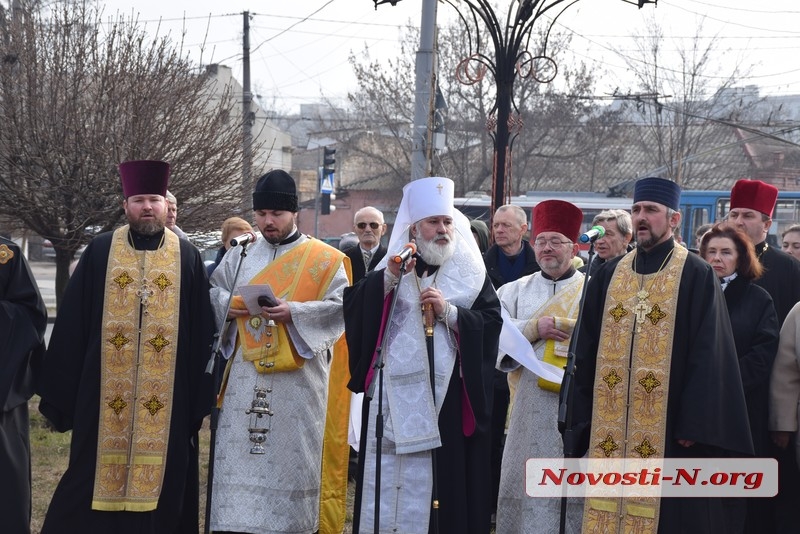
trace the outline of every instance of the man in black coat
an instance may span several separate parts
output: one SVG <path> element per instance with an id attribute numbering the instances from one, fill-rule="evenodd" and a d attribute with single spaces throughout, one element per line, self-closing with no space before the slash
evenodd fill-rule
<path id="1" fill-rule="evenodd" d="M 499 207 L 494 215 L 492 222 L 492 236 L 494 243 L 484 254 L 484 263 L 495 290 L 507 283 L 541 270 L 536 261 L 534 251 L 529 242 L 522 238 L 528 230 L 527 217 L 525 212 L 521 207 L 509 204 Z"/>
<path id="2" fill-rule="evenodd" d="M 755 247 L 756 253 L 764 269 L 764 274 L 754 282 L 766 290 L 772 298 L 778 318 L 778 325 L 781 326 L 792 307 L 800 300 L 800 261 L 775 247 L 770 246 L 766 240 L 778 194 L 778 188 L 758 180 L 742 180 L 736 181 L 731 191 L 731 208 L 727 218 L 731 223 L 746 233 Z M 795 518 L 795 506 L 800 498 L 800 472 L 791 446 L 785 449 L 773 448 L 772 453 L 777 457 L 779 464 L 779 493 L 774 499 L 775 512 L 771 515 L 775 518 L 775 525 L 765 525 L 763 532 L 799 532 Z"/>
<path id="3" fill-rule="evenodd" d="M 49 343 L 38 386 L 41 398 L 39 409 L 60 433 L 72 430 L 69 465 L 55 491 L 42 528 L 43 533 L 111 532 L 118 534 L 198 533 L 199 506 L 198 432 L 214 401 L 211 378 L 205 371 L 214 330 L 207 275 L 198 249 L 166 229 L 166 190 L 170 166 L 164 161 L 126 161 L 119 166 L 127 225 L 95 237 L 87 247 L 67 287 Z"/>
<path id="4" fill-rule="evenodd" d="M 387 252 L 386 247 L 381 244 L 381 237 L 386 231 L 386 226 L 382 212 L 371 206 L 367 206 L 357 211 L 354 217 L 354 230 L 359 241 L 358 245 L 349 248 L 343 251 L 350 259 L 354 284 L 360 280 L 377 265 Z"/>

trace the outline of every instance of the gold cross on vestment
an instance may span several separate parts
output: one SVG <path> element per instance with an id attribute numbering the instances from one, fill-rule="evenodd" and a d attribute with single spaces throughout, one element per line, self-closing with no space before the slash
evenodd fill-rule
<path id="1" fill-rule="evenodd" d="M 657 325 L 660 320 L 666 317 L 667 314 L 661 310 L 658 304 L 654 304 L 650 312 L 646 316 L 651 322 L 654 326 Z"/>
<path id="2" fill-rule="evenodd" d="M 436 187 L 438 191 L 440 196 L 441 196 L 444 187 L 441 183 L 436 186 Z"/>
<path id="3" fill-rule="evenodd" d="M 617 324 L 624 316 L 628 315 L 628 311 L 624 309 L 621 303 L 617 303 L 617 305 L 610 309 L 609 312 L 612 317 Z"/>

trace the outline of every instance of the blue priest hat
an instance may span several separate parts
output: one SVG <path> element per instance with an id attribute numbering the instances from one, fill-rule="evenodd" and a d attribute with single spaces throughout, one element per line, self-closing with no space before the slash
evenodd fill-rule
<path id="1" fill-rule="evenodd" d="M 658 177 L 650 177 L 639 179 L 635 184 L 633 202 L 649 201 L 661 204 L 678 212 L 680 205 L 681 189 L 679 185 L 673 181 Z"/>

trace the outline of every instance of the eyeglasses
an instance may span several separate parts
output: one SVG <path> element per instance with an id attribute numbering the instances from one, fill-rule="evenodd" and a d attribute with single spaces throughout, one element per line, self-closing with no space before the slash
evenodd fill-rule
<path id="1" fill-rule="evenodd" d="M 552 249 L 558 249 L 565 245 L 572 244 L 572 241 L 561 241 L 560 239 L 553 237 L 555 238 L 545 239 L 541 238 L 534 241 L 534 246 L 537 248 L 544 248 L 548 243 Z"/>
<path id="2" fill-rule="evenodd" d="M 368 223 L 364 222 L 361 222 L 356 224 L 357 228 L 362 230 L 366 228 L 368 224 L 371 229 L 376 230 L 381 226 L 381 224 L 376 222 L 372 222 Z"/>

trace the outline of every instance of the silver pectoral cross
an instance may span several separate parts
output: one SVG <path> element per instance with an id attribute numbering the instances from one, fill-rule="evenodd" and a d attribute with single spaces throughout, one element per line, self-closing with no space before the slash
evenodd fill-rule
<path id="1" fill-rule="evenodd" d="M 644 322 L 646 318 L 646 314 L 649 312 L 648 305 L 645 300 L 649 297 L 649 292 L 643 289 L 636 293 L 636 295 L 639 301 L 633 309 L 636 316 L 637 329 L 636 330 L 637 333 L 641 333 L 641 326 Z"/>
<path id="2" fill-rule="evenodd" d="M 143 310 L 143 313 L 147 314 L 147 308 L 149 304 L 149 299 L 156 293 L 153 289 L 148 288 L 146 280 L 142 280 L 142 285 L 136 292 L 137 297 L 139 297 Z"/>

